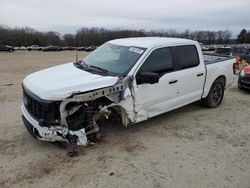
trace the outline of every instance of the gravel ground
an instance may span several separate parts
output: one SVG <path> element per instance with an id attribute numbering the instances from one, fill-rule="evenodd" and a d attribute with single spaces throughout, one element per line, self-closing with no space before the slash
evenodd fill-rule
<path id="1" fill-rule="evenodd" d="M 25 129 L 20 116 L 20 106 L 22 98 L 21 82 L 26 75 L 38 70 L 71 61 L 75 59 L 75 52 L 15 52 L 13 53 L 0 53 L 0 174 L 0 187 L 110 187 L 144 187 L 234 187 L 245 188 L 250 187 L 250 123 L 249 119 L 250 93 L 238 90 L 236 79 L 233 86 L 226 90 L 224 100 L 221 106 L 215 109 L 209 109 L 202 106 L 198 102 L 159 116 L 125 129 L 116 122 L 104 122 L 100 125 L 107 135 L 103 141 L 91 147 L 80 147 L 80 156 L 70 159 L 63 148 L 49 143 L 36 140 L 31 137 Z M 81 51 L 78 57 L 82 57 L 87 54 Z"/>

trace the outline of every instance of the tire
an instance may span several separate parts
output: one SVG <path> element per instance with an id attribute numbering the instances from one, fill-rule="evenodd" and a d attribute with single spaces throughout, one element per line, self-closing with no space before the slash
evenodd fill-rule
<path id="1" fill-rule="evenodd" d="M 214 108 L 218 107 L 221 103 L 223 99 L 224 95 L 225 79 L 221 78 L 215 80 L 210 89 L 208 96 L 206 98 L 202 99 L 202 104 L 210 108 Z"/>

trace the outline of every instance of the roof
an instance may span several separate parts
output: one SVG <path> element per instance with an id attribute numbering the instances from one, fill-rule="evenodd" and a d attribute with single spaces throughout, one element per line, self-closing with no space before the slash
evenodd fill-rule
<path id="1" fill-rule="evenodd" d="M 177 38 L 159 37 L 137 37 L 133 38 L 129 38 L 117 39 L 109 41 L 109 43 L 126 46 L 134 46 L 146 48 L 150 48 L 163 45 L 169 46 L 173 45 L 184 44 L 198 44 L 198 42 L 192 40 Z"/>

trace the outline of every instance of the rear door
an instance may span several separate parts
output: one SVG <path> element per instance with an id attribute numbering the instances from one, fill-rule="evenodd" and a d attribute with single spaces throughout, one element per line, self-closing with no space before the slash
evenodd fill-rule
<path id="1" fill-rule="evenodd" d="M 197 47 L 194 45 L 185 45 L 181 46 L 178 46 L 172 47 L 173 57 L 174 62 L 177 66 L 178 78 L 177 90 L 178 96 L 177 106 L 181 106 L 192 102 L 200 99 L 203 92 L 204 83 L 205 79 L 205 74 L 206 72 L 204 64 L 202 62 L 203 60 L 199 58 L 199 53 L 198 55 Z"/>

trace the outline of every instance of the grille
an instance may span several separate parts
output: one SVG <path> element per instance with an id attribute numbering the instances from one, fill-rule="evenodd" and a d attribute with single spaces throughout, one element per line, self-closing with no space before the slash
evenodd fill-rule
<path id="1" fill-rule="evenodd" d="M 29 112 L 35 119 L 39 120 L 43 119 L 43 115 L 44 115 L 43 111 L 43 107 L 41 103 L 33 98 L 29 95 L 28 94 L 24 89 L 23 92 L 23 98 L 24 104 L 26 108 Z"/>
<path id="2" fill-rule="evenodd" d="M 23 102 L 27 110 L 33 118 L 37 120 L 41 126 L 45 126 L 48 127 L 54 124 L 58 124 L 58 123 L 60 120 L 60 111 L 59 109 L 60 105 L 60 101 L 52 101 L 40 99 L 40 98 L 29 91 L 27 89 L 23 88 Z"/>
<path id="3" fill-rule="evenodd" d="M 250 82 L 247 82 L 241 81 L 241 85 L 242 83 L 243 87 L 248 88 L 250 88 Z"/>
<path id="4" fill-rule="evenodd" d="M 247 75 L 243 77 L 242 80 L 242 81 L 250 83 L 250 76 L 248 75 Z"/>
<path id="5" fill-rule="evenodd" d="M 250 84 L 242 83 L 244 84 L 242 84 L 244 88 L 249 88 L 250 90 Z"/>

